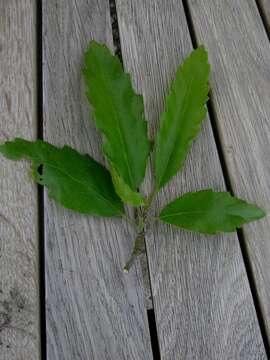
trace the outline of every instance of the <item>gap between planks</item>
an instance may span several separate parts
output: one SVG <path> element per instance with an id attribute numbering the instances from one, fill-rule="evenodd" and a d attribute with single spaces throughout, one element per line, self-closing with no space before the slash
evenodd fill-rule
<path id="1" fill-rule="evenodd" d="M 144 293 L 144 297 L 145 305 L 147 310 L 153 310 L 152 292 L 151 287 L 150 281 L 149 266 L 147 256 L 146 247 L 144 243 L 144 251 L 139 257 L 139 262 L 141 267 L 142 277 L 142 281 Z M 119 58 L 123 66 L 123 63 L 119 30 L 117 12 L 115 0 L 109 0 L 110 6 L 110 12 L 112 27 L 112 31 L 114 47 L 114 52 Z M 148 319 L 149 323 L 151 317 L 151 322 L 155 321 L 155 316 L 153 315 Z M 150 333 L 151 331 L 152 325 L 150 325 Z"/>
<path id="2" fill-rule="evenodd" d="M 146 245 L 144 242 L 144 252 L 139 256 L 140 266 L 141 266 L 142 282 L 144 289 L 144 300 L 147 311 L 149 330 L 150 334 L 152 351 L 154 360 L 160 360 L 160 351 L 157 331 L 155 314 L 152 297 L 152 292 L 150 278 L 149 267 L 147 255 Z M 116 7 L 115 0 L 110 0 L 110 13 L 112 25 L 112 31 L 114 46 L 115 53 L 119 58 L 123 66 L 123 61 L 122 56 L 119 29 L 118 24 L 117 11 Z"/>
<path id="3" fill-rule="evenodd" d="M 250 146 L 247 131 L 254 132 L 252 137 L 255 145 L 265 145 L 262 138 L 256 136 L 255 128 L 262 132 L 263 123 L 267 123 L 268 106 L 266 87 L 270 85 L 267 69 L 264 64 L 269 58 L 269 48 L 264 30 L 269 37 L 269 2 L 262 0 L 241 2 L 224 7 L 223 19 L 219 18 L 220 14 L 218 8 L 213 9 L 208 18 L 206 14 L 209 9 L 209 4 L 201 4 L 185 0 L 186 7 L 191 14 L 190 21 L 195 37 L 209 44 L 211 57 L 217 64 L 221 62 L 222 50 L 224 46 L 231 49 L 227 58 L 227 63 L 223 74 L 215 75 L 213 79 L 213 86 L 216 92 L 210 96 L 212 107 L 212 125 L 224 159 L 223 168 L 228 175 L 229 182 L 229 189 L 238 195 L 249 197 L 267 207 L 263 199 L 268 189 L 266 184 L 264 192 L 262 186 L 264 178 L 260 172 L 260 167 L 264 162 L 264 155 L 256 150 L 248 157 L 241 158 L 241 151 Z M 238 236 L 255 306 L 266 351 L 269 358 L 269 318 L 267 293 L 268 279 L 264 274 L 267 268 L 264 258 L 268 251 L 267 244 L 263 241 L 268 238 L 266 225 L 267 217 L 260 224 L 248 225 L 238 232 Z M 220 85 L 226 78 L 232 81 L 231 75 L 238 71 L 237 66 L 245 67 L 246 76 L 253 83 L 251 88 L 246 82 L 246 78 L 239 74 L 238 82 L 242 83 L 242 88 L 237 95 L 232 92 L 231 82 L 228 87 L 230 91 L 228 95 L 231 105 L 226 109 L 221 99 L 219 86 L 217 82 L 218 77 Z M 219 44 L 213 40 L 213 34 L 210 30 L 215 31 L 214 37 L 218 36 L 219 31 L 224 31 L 224 26 L 233 26 L 235 33 L 233 37 L 228 36 L 225 31 L 224 37 Z M 249 105 L 249 112 L 244 123 L 237 111 L 245 114 L 243 105 L 246 101 Z M 253 183 L 248 168 L 252 159 L 255 165 L 253 171 Z M 235 155 L 230 156 L 228 150 L 228 143 L 234 151 Z M 239 159 L 237 172 L 232 159 Z M 236 136 L 231 137 L 232 126 L 236 127 Z M 262 179 L 261 183 L 254 181 L 256 175 Z M 242 142 L 241 133 L 245 134 L 247 141 Z M 257 245 L 255 233 L 262 242 Z M 228 122 L 227 131 L 223 125 L 224 121 Z M 207 33 L 203 32 L 203 28 L 209 26 Z M 260 84 L 259 82 L 262 77 L 266 83 Z M 242 56 L 246 48 L 247 54 L 246 58 Z M 259 93 L 262 88 L 260 98 L 254 95 Z M 255 126 L 253 119 L 259 120 Z M 257 71 L 257 78 L 252 74 Z M 253 90 L 244 92 L 245 88 Z M 257 162 L 252 158 L 257 157 Z M 235 56 L 238 62 L 236 66 Z M 247 35 L 243 37 L 243 33 Z M 238 122 L 234 121 L 238 118 Z"/>
<path id="4" fill-rule="evenodd" d="M 38 184 L 38 225 L 39 247 L 39 289 L 40 321 L 40 352 L 41 360 L 47 360 L 46 341 L 46 312 L 45 289 L 45 249 L 44 242 L 45 238 L 44 233 L 44 188 Z M 38 139 L 43 139 L 43 80 L 42 57 L 42 0 L 37 0 L 36 3 L 36 73 L 37 105 L 37 135 Z"/>
<path id="5" fill-rule="evenodd" d="M 270 4 L 269 0 L 255 0 L 256 4 L 262 20 L 263 24 L 269 40 L 270 40 Z"/>
<path id="6" fill-rule="evenodd" d="M 266 328 L 260 304 L 254 276 L 251 265 L 244 239 L 243 233 L 241 229 L 237 229 L 237 235 L 243 259 L 245 266 L 248 279 L 253 300 L 263 341 L 268 358 L 270 354 L 269 348 L 270 349 L 267 335 Z M 235 196 L 232 186 L 229 173 L 226 162 L 223 149 L 221 144 L 220 137 L 217 127 L 216 122 L 216 116 L 212 100 L 211 88 L 209 94 L 209 99 L 207 105 L 209 117 L 219 158 L 223 174 L 226 190 Z M 195 31 L 187 0 L 182 0 L 185 13 L 193 47 L 194 48 L 198 47 L 198 42 Z"/>

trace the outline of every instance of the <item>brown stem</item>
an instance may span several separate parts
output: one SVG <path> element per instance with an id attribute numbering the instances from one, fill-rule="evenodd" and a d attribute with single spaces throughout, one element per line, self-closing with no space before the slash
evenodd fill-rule
<path id="1" fill-rule="evenodd" d="M 124 267 L 124 272 L 128 273 L 136 258 L 139 255 L 143 252 L 144 248 L 144 232 L 141 232 L 136 238 L 134 244 L 132 252 L 125 266 Z"/>

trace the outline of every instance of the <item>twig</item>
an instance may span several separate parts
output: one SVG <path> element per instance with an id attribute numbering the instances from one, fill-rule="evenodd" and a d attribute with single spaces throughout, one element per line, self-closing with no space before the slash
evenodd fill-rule
<path id="1" fill-rule="evenodd" d="M 142 232 L 136 237 L 133 248 L 132 252 L 129 259 L 124 267 L 124 272 L 128 273 L 130 269 L 134 262 L 135 258 L 143 252 L 144 246 L 144 232 Z"/>

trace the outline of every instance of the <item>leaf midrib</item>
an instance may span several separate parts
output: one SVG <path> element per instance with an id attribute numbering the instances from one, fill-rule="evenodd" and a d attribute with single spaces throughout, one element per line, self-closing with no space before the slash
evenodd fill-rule
<path id="1" fill-rule="evenodd" d="M 112 102 L 110 96 L 107 96 L 109 102 L 110 103 L 113 110 L 113 114 L 115 119 L 116 119 L 118 133 L 119 133 L 121 144 L 125 151 L 123 152 L 126 165 L 128 171 L 129 181 L 131 186 L 133 187 L 132 175 L 131 170 L 128 159 L 127 154 L 128 154 L 127 149 L 127 145 L 125 139 L 125 138 L 122 132 L 122 128 L 120 123 L 117 110 L 114 104 L 114 102 Z M 102 82 L 105 88 L 106 90 L 107 88 L 107 95 L 110 93 L 106 84 L 106 80 L 105 82 L 104 79 L 103 73 L 104 72 L 100 71 Z M 97 66 L 99 67 L 99 71 L 100 69 L 100 65 L 98 61 L 97 62 Z M 111 92 L 112 94 L 114 93 L 112 92 Z M 107 140 L 108 142 L 108 137 Z"/>
<path id="2" fill-rule="evenodd" d="M 187 211 L 177 212 L 165 215 L 160 215 L 160 218 L 164 218 L 176 216 L 186 215 L 195 214 L 204 214 L 208 212 L 206 211 L 199 210 L 197 211 Z"/>
<path id="3" fill-rule="evenodd" d="M 31 157 L 32 161 L 35 160 L 39 163 L 39 166 L 45 164 L 55 169 L 71 179 L 81 185 L 88 189 L 88 185 L 73 177 L 73 176 L 66 172 L 62 169 L 53 164 L 48 161 L 41 161 L 39 158 Z M 98 193 L 96 189 L 94 187 L 90 187 L 97 196 L 97 197 L 105 202 L 115 209 L 116 209 L 119 214 L 122 214 L 122 212 L 112 203 L 102 195 Z"/>
<path id="4" fill-rule="evenodd" d="M 173 149 L 174 150 L 175 149 L 177 142 L 178 136 L 174 138 L 175 139 L 173 148 L 166 162 L 166 166 L 163 172 L 163 174 L 157 186 L 159 188 L 162 183 L 166 173 L 171 159 L 174 153 Z M 195 75 L 193 74 L 190 82 L 189 83 L 190 85 L 186 91 L 184 97 L 184 101 L 189 95 L 191 90 Z M 187 102 L 185 102 L 182 119 L 184 117 L 188 106 Z M 174 87 L 172 87 L 172 91 L 174 94 L 174 96 L 176 96 L 175 92 Z M 179 134 L 180 130 L 180 127 L 179 130 L 177 134 L 177 135 Z"/>

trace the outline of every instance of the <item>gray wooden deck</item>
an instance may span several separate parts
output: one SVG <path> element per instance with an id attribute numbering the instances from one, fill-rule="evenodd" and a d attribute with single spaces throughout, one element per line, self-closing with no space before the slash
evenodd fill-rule
<path id="1" fill-rule="evenodd" d="M 127 275 L 121 271 L 131 249 L 132 229 L 118 220 L 98 219 L 75 214 L 62 208 L 28 180 L 29 164 L 13 163 L 0 157 L 0 360 L 146 360 L 151 359 L 178 360 L 248 360 L 267 359 L 270 355 L 270 217 L 248 225 L 236 234 L 221 235 L 216 237 L 199 236 L 157 224 L 145 239 L 147 254 Z M 186 162 L 184 169 L 163 191 L 155 205 L 159 207 L 180 192 L 210 187 L 220 190 L 227 189 L 270 210 L 270 41 L 270 0 L 43 0 L 0 0 L 0 142 L 18 136 L 34 139 L 39 136 L 57 145 L 69 144 L 103 162 L 100 152 L 101 139 L 89 117 L 89 107 L 85 99 L 81 70 L 83 52 L 91 39 L 106 43 L 112 50 L 116 44 L 126 70 L 131 72 L 134 86 L 144 97 L 146 112 L 152 134 L 156 131 L 165 96 L 177 66 L 196 44 L 205 43 L 212 68 L 209 114 Z M 149 174 L 144 186 L 145 192 L 150 188 L 151 179 Z"/>

